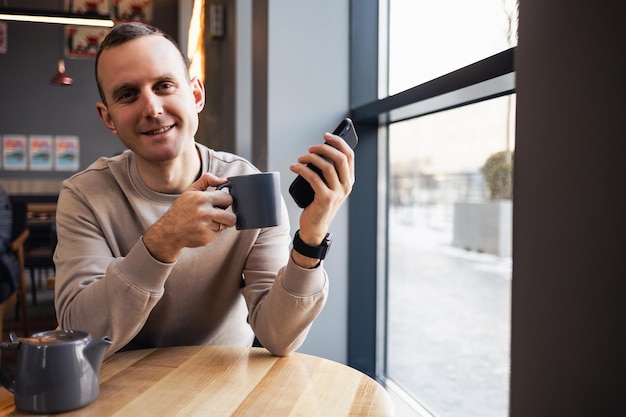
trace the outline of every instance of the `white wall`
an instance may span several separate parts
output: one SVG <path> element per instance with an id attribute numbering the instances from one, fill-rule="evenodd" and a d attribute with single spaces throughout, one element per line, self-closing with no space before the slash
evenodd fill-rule
<path id="1" fill-rule="evenodd" d="M 236 7 L 236 24 L 237 28 L 236 47 L 236 114 L 236 153 L 241 156 L 250 160 L 252 159 L 252 78 L 251 70 L 252 68 L 252 0 L 237 0 Z"/>
<path id="2" fill-rule="evenodd" d="M 288 193 L 288 186 L 295 177 L 288 167 L 312 145 L 323 141 L 323 132 L 332 131 L 349 110 L 349 98 L 349 4 L 348 0 L 319 0 L 312 2 L 296 2 L 285 0 L 269 0 L 268 113 L 268 171 L 280 171 L 282 189 L 287 201 L 293 234 L 298 228 L 298 221 L 301 210 L 293 202 Z M 315 323 L 301 351 L 345 363 L 347 359 L 347 211 L 344 206 L 333 223 L 331 230 L 335 236 L 329 255 L 324 265 L 330 277 L 330 293 L 327 305 Z"/>
<path id="3" fill-rule="evenodd" d="M 298 229 L 298 220 L 301 211 L 290 198 L 287 188 L 295 176 L 288 168 L 311 145 L 322 142 L 324 131 L 332 131 L 349 110 L 349 0 L 318 0 L 314 2 L 294 2 L 286 0 L 268 0 L 269 5 L 268 86 L 268 171 L 280 171 L 282 190 L 288 205 L 292 234 Z M 332 225 L 334 239 L 330 253 L 324 264 L 330 278 L 330 295 L 326 306 L 314 324 L 305 344 L 299 351 L 331 359 L 343 363 L 347 362 L 347 205 L 339 212 Z M 252 0 L 237 0 L 235 21 L 237 26 L 236 45 L 236 153 L 252 160 L 252 141 L 255 134 L 252 130 L 252 54 L 252 12 Z M 194 0 L 179 0 L 180 20 L 187 21 Z M 182 43 L 186 43 L 186 34 L 180 33 Z"/>
<path id="4" fill-rule="evenodd" d="M 194 0 L 178 0 L 178 43 L 182 51 L 187 51 L 188 43 L 188 38 L 189 24 L 192 14 Z"/>

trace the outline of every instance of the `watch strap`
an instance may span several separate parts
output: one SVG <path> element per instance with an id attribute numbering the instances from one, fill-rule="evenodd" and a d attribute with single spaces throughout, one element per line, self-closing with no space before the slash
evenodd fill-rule
<path id="1" fill-rule="evenodd" d="M 302 241 L 299 234 L 299 230 L 294 234 L 293 245 L 293 249 L 299 253 L 305 256 L 310 258 L 323 260 L 325 258 L 329 248 L 332 241 L 332 233 L 328 233 L 325 237 L 321 245 L 317 246 L 311 246 Z"/>

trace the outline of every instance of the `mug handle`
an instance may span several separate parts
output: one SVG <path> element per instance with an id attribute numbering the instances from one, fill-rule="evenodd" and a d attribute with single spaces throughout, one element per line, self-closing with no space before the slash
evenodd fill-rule
<path id="1" fill-rule="evenodd" d="M 230 181 L 216 187 L 216 190 L 222 190 L 224 188 L 229 188 L 229 190 L 232 189 L 232 184 Z"/>
<path id="2" fill-rule="evenodd" d="M 15 392 L 15 379 L 10 377 L 6 372 L 0 369 L 0 383 L 10 392 L 14 394 Z M 0 349 L 18 349 L 21 343 L 19 342 L 0 342 Z"/>

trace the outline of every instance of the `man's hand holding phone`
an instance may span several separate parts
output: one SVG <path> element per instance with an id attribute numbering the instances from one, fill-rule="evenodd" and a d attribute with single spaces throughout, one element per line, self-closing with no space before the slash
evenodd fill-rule
<path id="1" fill-rule="evenodd" d="M 315 193 L 312 187 L 312 184 L 302 177 L 300 174 L 289 187 L 289 191 L 297 205 L 301 208 L 305 208 L 313 201 Z M 332 134 L 341 137 L 349 147 L 353 149 L 358 142 L 358 137 L 351 119 L 345 118 L 337 127 Z M 315 172 L 325 180 L 325 178 L 320 168 L 316 164 L 310 163 L 306 166 Z M 325 144 L 333 146 L 327 140 Z"/>
<path id="2" fill-rule="evenodd" d="M 299 164 L 294 164 L 289 168 L 298 175 L 288 190 L 298 205 L 304 209 L 300 217 L 298 239 L 311 247 L 316 247 L 322 244 L 328 238 L 327 234 L 331 223 L 337 212 L 350 193 L 355 180 L 354 153 L 350 145 L 355 146 L 358 140 L 352 122 L 346 118 L 338 127 L 333 134 L 329 133 L 324 134 L 325 143 L 309 147 L 309 153 L 298 158 Z M 319 261 L 305 257 L 295 250 L 292 255 L 297 264 L 303 267 L 308 268 L 315 266 Z M 343 134 L 350 142 L 350 144 L 338 134 Z"/>

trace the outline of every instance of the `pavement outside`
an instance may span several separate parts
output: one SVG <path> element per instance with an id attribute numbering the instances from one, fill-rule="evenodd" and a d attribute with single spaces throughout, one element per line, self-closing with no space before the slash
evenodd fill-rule
<path id="1" fill-rule="evenodd" d="M 508 405 L 510 362 L 510 339 L 511 259 L 487 254 L 466 251 L 452 246 L 452 210 L 451 206 L 433 205 L 390 209 L 389 239 L 388 348 L 388 375 L 399 385 L 405 388 L 436 417 L 508 417 Z"/>

